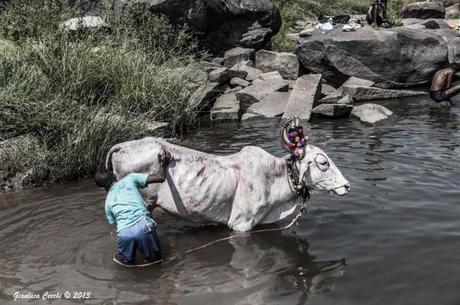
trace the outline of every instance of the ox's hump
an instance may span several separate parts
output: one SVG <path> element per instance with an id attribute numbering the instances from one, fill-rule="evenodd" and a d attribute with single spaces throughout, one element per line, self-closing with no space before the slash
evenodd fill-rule
<path id="1" fill-rule="evenodd" d="M 271 155 L 268 152 L 261 148 L 257 146 L 247 146 L 241 149 L 240 153 L 244 154 L 248 154 L 256 156 L 260 155 L 261 156 Z"/>

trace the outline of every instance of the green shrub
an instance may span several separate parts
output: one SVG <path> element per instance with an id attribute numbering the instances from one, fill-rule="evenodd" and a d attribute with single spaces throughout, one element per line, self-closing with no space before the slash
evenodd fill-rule
<path id="1" fill-rule="evenodd" d="M 164 19 L 147 14 L 113 20 L 110 31 L 82 31 L 70 34 L 59 27 L 59 23 L 69 17 L 79 16 L 79 12 L 66 11 L 54 4 L 43 6 L 31 4 L 24 6 L 16 4 L 8 7 L 0 17 L 0 83 L 0 134 L 2 138 L 30 135 L 38 140 L 40 149 L 40 164 L 46 164 L 47 170 L 41 171 L 43 180 L 57 180 L 70 179 L 92 174 L 97 168 L 102 166 L 108 149 L 116 143 L 149 135 L 165 135 L 163 131 L 153 134 L 149 124 L 155 121 L 169 122 L 169 134 L 174 135 L 183 131 L 196 120 L 197 110 L 188 108 L 188 98 L 202 83 L 198 81 L 192 82 L 190 76 L 199 71 L 194 57 L 200 56 L 193 34 L 186 28 L 174 28 Z M 9 155 L 1 169 L 7 179 L 36 162 L 33 150 L 13 150 L 22 154 L 21 168 L 13 166 L 19 156 Z"/>

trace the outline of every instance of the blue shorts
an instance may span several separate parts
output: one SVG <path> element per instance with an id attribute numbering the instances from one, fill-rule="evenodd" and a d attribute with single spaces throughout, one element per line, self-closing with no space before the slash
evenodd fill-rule
<path id="1" fill-rule="evenodd" d="M 117 241 L 118 254 L 124 263 L 133 263 L 138 249 L 143 256 L 145 260 L 150 261 L 160 260 L 162 256 L 161 253 L 160 242 L 156 230 L 156 225 L 153 219 L 149 217 L 146 217 L 139 220 L 138 222 L 131 226 L 123 229 L 118 232 L 118 243 Z"/>

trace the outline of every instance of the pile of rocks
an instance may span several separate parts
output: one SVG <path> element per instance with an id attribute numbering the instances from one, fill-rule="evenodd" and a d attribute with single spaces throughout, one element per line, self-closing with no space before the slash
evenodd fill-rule
<path id="1" fill-rule="evenodd" d="M 279 117 L 283 119 L 295 116 L 307 121 L 315 117 L 331 118 L 331 119 L 351 116 L 358 117 L 362 122 L 373 124 L 391 115 L 391 111 L 381 106 L 373 104 L 358 105 L 365 101 L 424 96 L 427 92 L 407 90 L 394 90 L 375 87 L 375 82 L 355 77 L 351 77 L 339 87 L 335 87 L 327 82 L 320 73 L 303 74 L 296 56 L 290 53 L 280 53 L 263 50 L 257 52 L 253 49 L 235 48 L 226 52 L 224 58 L 215 58 L 210 62 L 205 62 L 208 72 L 208 94 L 202 94 L 203 99 L 197 104 L 195 99 L 194 104 L 209 109 L 211 120 L 215 122 L 226 121 L 243 121 L 258 118 L 270 118 Z M 213 95 L 214 99 L 210 102 L 209 97 L 212 91 L 219 93 Z"/>

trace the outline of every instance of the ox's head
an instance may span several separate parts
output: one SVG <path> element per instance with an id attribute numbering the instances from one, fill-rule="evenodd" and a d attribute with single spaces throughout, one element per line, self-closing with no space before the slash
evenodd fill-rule
<path id="1" fill-rule="evenodd" d="M 298 169 L 300 176 L 305 184 L 310 190 L 328 191 L 333 192 L 341 196 L 347 194 L 350 188 L 350 183 L 345 179 L 340 171 L 323 150 L 315 146 L 308 144 L 305 150 L 305 156 L 301 159 L 296 159 Z"/>
<path id="2" fill-rule="evenodd" d="M 350 186 L 349 182 L 344 178 L 340 171 L 324 151 L 317 147 L 306 143 L 308 139 L 304 134 L 303 127 L 299 125 L 297 118 L 291 118 L 286 124 L 281 131 L 280 137 L 281 143 L 284 148 L 292 153 L 299 171 L 299 176 L 307 187 L 311 190 L 330 191 L 342 196 L 348 193 Z"/>

